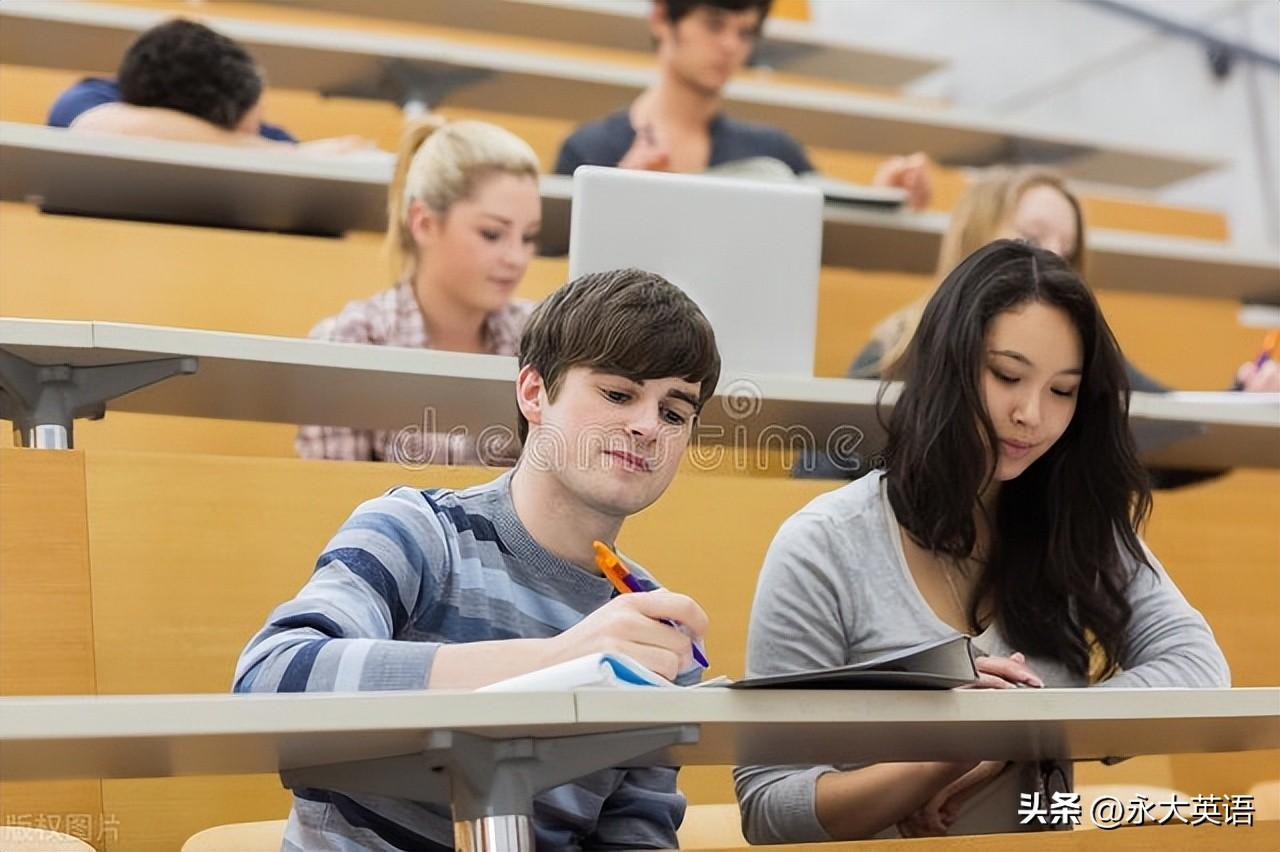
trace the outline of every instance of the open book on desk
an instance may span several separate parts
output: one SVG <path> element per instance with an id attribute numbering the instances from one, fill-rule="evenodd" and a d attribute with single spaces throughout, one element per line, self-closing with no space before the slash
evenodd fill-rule
<path id="1" fill-rule="evenodd" d="M 979 679 L 970 637 L 959 635 L 942 640 L 922 644 L 860 663 L 838 667 L 779 675 L 749 678 L 731 684 L 730 689 L 947 689 L 965 685 Z"/>
<path id="2" fill-rule="evenodd" d="M 508 679 L 480 688 L 479 692 L 521 692 L 570 691 L 581 688 L 612 687 L 629 687 L 678 689 L 685 688 L 671 682 L 624 654 L 610 653 L 594 653 Z M 687 688 L 724 685 L 730 680 L 720 676 Z"/>

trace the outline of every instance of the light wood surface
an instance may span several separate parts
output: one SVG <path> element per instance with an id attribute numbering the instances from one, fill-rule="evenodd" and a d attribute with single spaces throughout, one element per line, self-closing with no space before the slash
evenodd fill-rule
<path id="1" fill-rule="evenodd" d="M 577 730 L 574 696 L 571 692 L 492 694 L 469 692 L 422 692 L 339 694 L 192 695 L 41 697 L 0 698 L 0 740 L 6 753 L 0 776 L 10 781 L 67 778 L 132 778 L 267 772 L 423 752 L 427 732 L 450 730 L 496 739 L 568 735 Z"/>
<path id="2" fill-rule="evenodd" d="M 605 47 L 646 54 L 653 50 L 645 3 L 547 0 L 473 0 L 461 4 L 447 0 L 386 0 L 373 6 L 356 0 L 304 0 L 305 8 L 376 17 L 398 22 L 418 22 L 494 34 L 526 36 L 581 45 Z M 753 60 L 756 64 L 790 72 L 876 86 L 895 87 L 943 67 L 943 59 L 917 52 L 888 51 L 870 41 L 834 38 L 808 23 L 778 18 L 776 13 L 765 22 L 763 38 L 756 47 Z M 267 0 L 297 7 L 296 0 Z"/>
<path id="3" fill-rule="evenodd" d="M 1156 187 L 1222 166 L 1203 152 L 1174 151 L 1165 145 L 1139 147 L 1084 138 L 1070 128 L 1043 130 L 971 114 L 816 87 L 738 79 L 725 88 L 727 106 L 741 118 L 780 125 L 808 144 L 847 147 L 855 138 L 857 149 L 890 154 L 923 149 L 945 164 L 985 164 L 1008 159 L 1009 149 L 1052 151 L 1068 172 L 1083 178 L 1131 186 Z M 609 64 L 531 52 L 385 33 L 374 35 L 337 29 L 264 23 L 219 15 L 206 18 L 207 23 L 248 47 L 279 87 L 348 92 L 353 81 L 377 80 L 388 57 L 426 65 L 445 74 L 481 72 L 483 80 L 449 92 L 447 101 L 458 106 L 506 111 L 539 110 L 546 114 L 579 120 L 595 117 L 630 99 L 648 84 L 652 72 L 622 63 Z M 54 6 L 10 0 L 0 12 L 7 20 L 0 36 L 5 55 L 14 63 L 111 70 L 133 34 L 165 18 L 163 9 L 102 6 L 65 2 Z M 71 50 L 62 50 L 78 33 L 86 36 Z"/>
<path id="4" fill-rule="evenodd" d="M 515 434 L 513 395 L 516 358 L 391 347 L 382 347 L 128 324 L 0 319 L 0 347 L 33 363 L 87 366 L 179 358 L 197 359 L 196 373 L 164 380 L 111 401 L 110 409 L 157 414 L 284 423 L 318 423 L 359 428 L 447 430 L 462 428 L 472 435 Z M 738 372 L 728 363 L 713 397 L 701 412 L 691 440 L 690 459 L 709 468 L 719 467 L 727 452 L 782 448 L 794 451 L 824 449 L 846 455 L 855 449 L 869 459 L 884 447 L 881 407 L 892 405 L 898 390 L 870 380 L 816 379 Z M 1163 464 L 1196 469 L 1235 467 L 1280 467 L 1280 398 L 1276 394 L 1209 396 L 1136 393 L 1131 403 L 1129 420 L 1141 452 Z M 86 328 L 93 342 L 86 347 Z"/>
<path id="5" fill-rule="evenodd" d="M 9 451 L 0 462 L 0 696 L 94 693 L 95 687 L 89 553 L 86 513 L 84 459 L 80 454 L 57 454 L 57 458 L 41 457 L 32 452 Z M 0 783 L 0 824 L 63 826 L 85 814 L 96 820 L 103 814 L 101 784 L 95 780 Z"/>
<path id="6" fill-rule="evenodd" d="M 322 317 L 336 313 L 346 302 L 382 290 L 393 279 L 372 234 L 353 233 L 340 240 L 73 217 L 43 215 L 26 204 L 0 203 L 0 315 L 38 318 L 117 321 L 301 337 Z M 1098 297 L 1129 359 L 1173 387 L 1211 389 L 1227 387 L 1237 364 L 1256 355 L 1261 335 L 1236 323 L 1237 305 L 1227 300 L 1104 291 Z M 816 363 L 817 376 L 841 376 L 882 318 L 929 292 L 933 277 L 823 267 L 820 283 Z M 517 294 L 537 300 L 564 282 L 568 264 L 562 259 L 535 258 Z M 193 452 L 252 451 L 252 441 L 226 441 L 217 447 L 189 444 Z M 116 425 L 111 419 L 79 427 L 82 442 Z M 143 446 L 171 447 L 163 435 L 149 434 Z M 280 444 L 288 454 L 291 434 Z M 263 269 L 270 270 L 269 283 L 263 283 Z"/>
<path id="7" fill-rule="evenodd" d="M 302 139 L 326 138 L 357 132 L 388 151 L 396 151 L 404 121 L 400 110 L 388 102 L 357 99 L 282 88 L 268 88 L 264 94 L 264 114 L 271 120 L 285 126 Z M 1222 241 L 1227 237 L 1227 218 L 1219 211 L 1164 205 L 1138 195 L 1124 195 L 1092 186 L 1081 193 L 1087 219 L 1093 227 Z M 41 125 L 57 94 L 90 72 L 0 64 L 0 120 Z M 554 166 L 559 146 L 576 125 L 573 120 L 533 115 L 517 110 L 502 112 L 444 104 L 438 111 L 447 118 L 483 120 L 502 125 L 530 143 L 539 157 L 543 171 L 549 172 Z M 883 158 L 882 154 L 808 145 L 808 152 L 816 167 L 826 175 L 859 183 L 870 183 Z M 935 192 L 929 210 L 949 211 L 968 183 L 965 170 L 936 165 L 930 170 Z"/>
<path id="8" fill-rule="evenodd" d="M 0 698 L 0 739 L 6 754 L 0 777 L 10 780 L 179 776 L 278 771 L 424 753 L 430 731 L 454 731 L 494 739 L 548 738 L 691 725 L 697 728 L 696 742 L 641 756 L 632 765 L 714 765 L 943 759 L 954 761 L 1076 759 L 1149 753 L 1249 751 L 1280 747 L 1280 688 L 1226 689 L 843 691 L 743 691 L 717 687 L 693 690 L 584 689 L 573 692 L 484 693 L 457 691 L 336 694 L 190 695 L 122 695 Z"/>
<path id="9" fill-rule="evenodd" d="M 27 124 L 0 124 L 0 142 L 8 166 L 0 175 L 0 196 L 6 201 L 32 200 L 48 211 L 331 236 L 354 230 L 381 231 L 385 226 L 385 189 L 392 167 L 392 156 L 372 154 L 323 161 L 301 158 L 286 153 L 113 136 L 93 136 Z M 1095 227 L 1089 238 L 1090 283 L 1098 289 L 1199 296 L 1263 303 L 1280 303 L 1280 265 L 1270 249 L 1231 247 L 1203 240 L 1134 234 Z M 834 266 L 931 274 L 947 220 L 946 214 L 891 211 L 833 201 L 824 207 L 823 263 Z M 561 175 L 541 178 L 543 206 L 542 251 L 552 256 L 568 252 L 572 180 Z"/>
<path id="10" fill-rule="evenodd" d="M 455 487 L 486 480 L 491 474 L 480 469 L 442 468 L 414 471 L 389 465 L 134 453 L 73 453 L 86 459 L 98 685 L 100 692 L 220 692 L 228 689 L 235 657 L 272 607 L 300 588 L 324 543 L 356 504 L 398 483 Z M 1232 666 L 1236 686 L 1280 684 L 1280 665 L 1270 650 L 1280 644 L 1280 624 L 1268 614 L 1280 611 L 1280 543 L 1273 532 L 1280 494 L 1276 474 L 1242 471 L 1197 488 L 1158 495 L 1155 516 L 1145 538 L 1192 604 L 1204 611 Z M 620 544 L 628 554 L 650 567 L 672 587 L 695 597 L 713 614 L 708 646 L 715 673 L 741 675 L 748 615 L 759 563 L 774 532 L 786 518 L 831 484 L 682 473 L 661 502 L 627 522 Z M 288 801 L 273 775 L 206 779 L 107 781 L 102 786 L 106 810 L 120 816 L 121 835 L 164 816 L 156 839 L 122 849 L 168 850 L 199 828 L 223 822 L 282 817 Z M 1130 761 L 1108 768 L 1088 763 L 1079 767 L 1080 781 L 1145 780 L 1199 792 L 1245 792 L 1255 781 L 1274 776 L 1280 752 L 1191 756 Z M 681 773 L 681 785 L 695 802 L 730 801 L 733 795 L 727 767 L 690 767 Z M 3 449 L 0 470 L 14 470 L 9 460 L 23 454 L 41 465 L 64 454 Z M 711 563 L 697 560 L 709 540 L 721 548 Z M 228 557 L 226 541 L 235 541 L 235 554 L 255 554 L 255 558 Z M 48 792 L 38 800 L 49 810 L 59 797 Z M 15 524 L 1 523 L 0 535 L 7 536 Z"/>

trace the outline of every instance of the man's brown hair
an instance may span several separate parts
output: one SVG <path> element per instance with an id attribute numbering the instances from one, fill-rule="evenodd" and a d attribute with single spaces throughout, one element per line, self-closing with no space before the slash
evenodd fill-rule
<path id="1" fill-rule="evenodd" d="M 581 366 L 638 381 L 676 377 L 699 385 L 699 411 L 714 392 L 720 373 L 720 359 L 711 325 L 693 300 L 671 282 L 656 274 L 633 268 L 586 274 L 560 288 L 538 306 L 524 329 L 519 348 L 519 366 L 531 365 L 542 378 L 549 399 L 554 399 L 566 370 Z M 519 438 L 526 441 L 529 425 L 523 414 L 518 415 Z"/>

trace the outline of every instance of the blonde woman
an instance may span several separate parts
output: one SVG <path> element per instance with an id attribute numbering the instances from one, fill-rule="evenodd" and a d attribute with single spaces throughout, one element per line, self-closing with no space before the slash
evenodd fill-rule
<path id="1" fill-rule="evenodd" d="M 940 248 L 936 279 L 941 282 L 962 260 L 981 247 L 999 239 L 1015 239 L 1049 250 L 1065 259 L 1073 272 L 1086 281 L 1086 229 L 1081 203 L 1057 173 L 1036 166 L 1013 169 L 991 169 L 969 186 L 954 208 Z M 895 378 L 931 293 L 881 321 L 847 372 L 849 378 Z M 869 464 L 858 454 L 842 457 L 820 453 L 805 453 L 794 463 L 794 476 L 826 478 L 856 478 L 868 472 Z M 1280 366 L 1269 361 L 1259 367 L 1250 362 L 1239 366 L 1235 379 L 1245 391 L 1280 391 Z M 1163 489 L 1201 481 L 1218 473 L 1169 469 L 1151 469 L 1153 487 Z M 1125 368 L 1131 390 L 1157 393 L 1170 388 L 1148 376 L 1126 361 Z"/>
<path id="2" fill-rule="evenodd" d="M 336 316 L 321 321 L 309 335 L 322 340 L 515 356 L 520 335 L 533 307 L 529 301 L 512 298 L 535 252 L 541 221 L 537 157 L 528 144 L 503 128 L 482 122 L 462 121 L 444 124 L 432 121 L 415 124 L 406 131 L 389 193 L 387 247 L 399 270 L 396 285 L 367 299 L 351 302 Z M 482 454 L 471 436 L 437 434 L 418 429 L 367 431 L 325 426 L 303 426 L 295 442 L 299 455 L 309 458 L 462 464 L 507 462 L 514 457 L 514 448 L 488 448 Z"/>
<path id="3" fill-rule="evenodd" d="M 1065 259 L 1076 274 L 1087 280 L 1084 258 L 1086 254 L 1084 218 L 1080 202 L 1055 172 L 1037 168 L 992 170 L 970 186 L 953 209 L 948 230 L 941 241 L 936 277 L 939 282 L 965 258 L 981 247 L 997 239 L 1019 239 L 1054 252 Z M 891 375 L 898 365 L 919 322 L 932 292 L 882 321 L 875 329 L 871 340 L 855 359 L 848 373 L 849 377 L 878 378 Z M 1134 390 L 1148 390 L 1153 388 L 1135 386 Z"/>

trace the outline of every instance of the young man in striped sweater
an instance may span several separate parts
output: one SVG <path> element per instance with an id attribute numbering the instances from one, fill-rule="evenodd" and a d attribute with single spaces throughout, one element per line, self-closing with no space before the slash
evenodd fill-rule
<path id="1" fill-rule="evenodd" d="M 706 628 L 707 616 L 692 599 L 666 590 L 619 597 L 594 567 L 592 540 L 614 542 L 625 518 L 653 503 L 669 485 L 690 439 L 694 418 L 716 387 L 720 366 L 712 328 L 686 294 L 661 277 L 634 269 L 582 276 L 554 293 L 534 313 L 521 339 L 516 393 L 523 452 L 516 467 L 491 482 L 464 490 L 399 488 L 359 506 L 322 552 L 311 578 L 294 598 L 276 608 L 239 657 L 234 686 L 236 692 L 279 692 L 474 688 L 593 652 L 620 651 L 678 683 L 697 681 L 689 635 L 659 620 L 675 621 L 696 639 Z M 672 768 L 607 769 L 541 793 L 534 804 L 538 849 L 673 848 L 685 805 Z M 449 809 L 394 798 L 297 788 L 283 846 L 287 850 L 452 849 L 453 831 Z M 641 578 L 653 580 L 641 567 L 630 565 Z"/>

